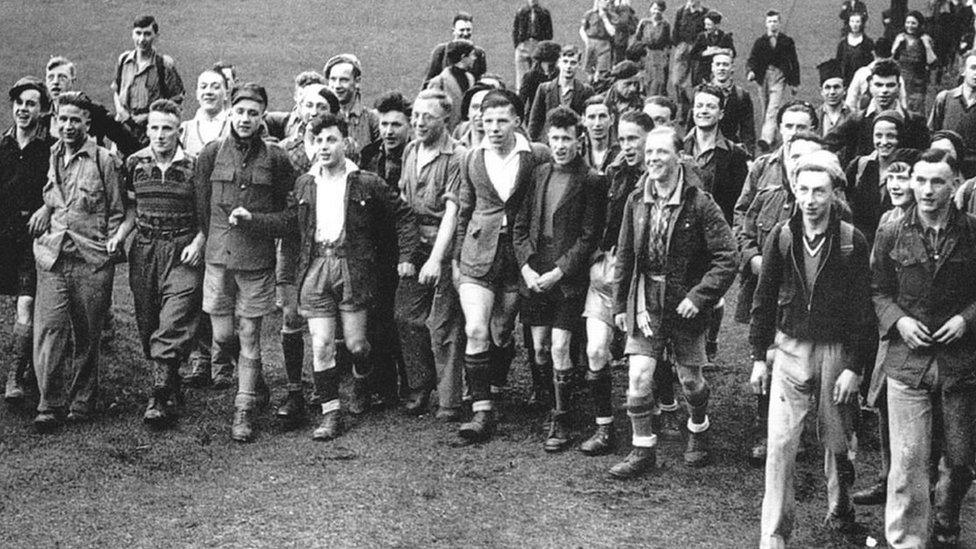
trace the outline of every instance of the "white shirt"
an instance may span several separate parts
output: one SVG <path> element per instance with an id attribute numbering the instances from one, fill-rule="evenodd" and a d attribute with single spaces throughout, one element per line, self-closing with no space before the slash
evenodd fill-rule
<path id="1" fill-rule="evenodd" d="M 491 148 L 489 139 L 485 136 L 480 146 L 484 151 L 484 158 L 486 170 L 490 181 L 498 194 L 503 201 L 507 201 L 513 191 L 520 165 L 519 152 L 531 152 L 531 147 L 526 137 L 519 133 L 515 133 L 515 147 L 503 158 Z"/>
<path id="2" fill-rule="evenodd" d="M 329 177 L 324 174 L 323 167 L 317 163 L 309 172 L 315 175 L 316 187 L 316 202 L 315 207 L 316 223 L 315 242 L 331 243 L 339 241 L 342 237 L 345 219 L 346 193 L 348 175 L 354 171 L 358 171 L 358 166 L 347 158 L 345 162 L 345 172 L 340 176 Z"/>

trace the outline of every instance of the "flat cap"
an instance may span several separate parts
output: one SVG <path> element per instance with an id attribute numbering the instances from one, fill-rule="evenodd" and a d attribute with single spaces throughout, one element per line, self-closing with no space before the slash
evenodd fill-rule
<path id="1" fill-rule="evenodd" d="M 234 88 L 231 98 L 231 105 L 235 105 L 238 101 L 246 99 L 255 101 L 267 107 L 268 101 L 267 93 L 264 87 L 252 82 L 246 82 Z"/>
<path id="2" fill-rule="evenodd" d="M 41 108 L 45 111 L 49 109 L 50 105 L 50 97 L 46 87 L 41 80 L 33 76 L 26 76 L 19 79 L 9 90 L 8 95 L 11 101 L 16 100 L 23 91 L 30 89 L 38 91 L 40 95 Z"/>
<path id="3" fill-rule="evenodd" d="M 624 80 L 632 78 L 638 75 L 640 71 L 640 67 L 635 61 L 626 60 L 618 63 L 611 69 L 610 76 L 615 80 Z"/>
<path id="4" fill-rule="evenodd" d="M 362 65 L 358 57 L 353 54 L 348 53 L 344 53 L 333 56 L 329 59 L 324 66 L 323 73 L 326 78 L 328 78 L 333 67 L 341 63 L 348 63 L 352 65 L 354 69 L 354 77 L 359 77 L 362 73 Z"/>

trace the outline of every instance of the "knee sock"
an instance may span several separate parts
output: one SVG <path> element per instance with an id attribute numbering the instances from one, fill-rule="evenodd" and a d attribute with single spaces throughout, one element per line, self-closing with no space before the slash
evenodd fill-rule
<path id="1" fill-rule="evenodd" d="M 489 351 L 491 355 L 490 367 L 491 367 L 489 382 L 490 386 L 502 387 L 506 386 L 511 365 L 516 352 L 513 340 L 504 346 L 497 346 L 492 341 Z"/>
<path id="2" fill-rule="evenodd" d="M 472 354 L 465 354 L 465 374 L 467 383 L 474 403 L 489 401 L 491 398 L 489 386 L 490 385 L 491 351 L 484 351 L 484 352 Z"/>
<path id="3" fill-rule="evenodd" d="M 313 380 L 319 403 L 322 408 L 322 413 L 326 413 L 339 410 L 339 369 L 334 366 L 325 370 L 313 372 Z"/>
<path id="4" fill-rule="evenodd" d="M 262 374 L 261 369 L 262 365 L 260 359 L 254 359 L 242 356 L 238 361 L 238 391 L 235 400 L 235 407 L 242 409 L 253 409 L 257 401 L 257 392 Z"/>
<path id="5" fill-rule="evenodd" d="M 31 366 L 33 357 L 33 326 L 29 324 L 15 323 L 13 330 L 13 336 L 14 336 L 12 353 L 13 363 L 13 367 L 19 380 L 21 380 L 32 370 Z"/>
<path id="6" fill-rule="evenodd" d="M 588 385 L 593 412 L 597 424 L 610 424 L 613 420 L 613 412 L 611 400 L 612 386 L 612 378 L 606 366 L 599 371 L 588 371 L 586 380 Z"/>
<path id="7" fill-rule="evenodd" d="M 302 332 L 297 332 L 293 333 L 281 333 L 281 341 L 284 360 L 284 364 L 287 380 L 287 390 L 290 392 L 297 392 L 302 390 L 302 374 L 304 359 L 304 341 Z"/>
<path id="8" fill-rule="evenodd" d="M 704 383 L 699 391 L 693 392 L 685 391 L 685 397 L 688 404 L 689 418 L 688 423 L 690 431 L 697 433 L 702 432 L 708 429 L 709 425 L 707 414 L 707 410 L 710 392 L 710 387 Z"/>
<path id="9" fill-rule="evenodd" d="M 677 411 L 678 407 L 674 391 L 674 383 L 677 381 L 672 364 L 668 360 L 663 360 L 656 366 L 654 374 L 654 396 L 661 410 L 669 412 Z"/>
<path id="10" fill-rule="evenodd" d="M 647 396 L 627 396 L 627 412 L 632 424 L 632 444 L 636 447 L 654 447 L 656 444 L 656 436 L 653 432 L 652 424 L 654 407 L 653 397 L 649 395 Z"/>

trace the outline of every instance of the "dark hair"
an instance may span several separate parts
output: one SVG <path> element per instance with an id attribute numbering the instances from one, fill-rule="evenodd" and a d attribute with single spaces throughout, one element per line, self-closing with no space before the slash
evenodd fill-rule
<path id="1" fill-rule="evenodd" d="M 59 107 L 67 105 L 73 106 L 87 112 L 90 117 L 95 105 L 88 95 L 83 92 L 77 91 L 69 91 L 61 94 L 58 100 Z"/>
<path id="2" fill-rule="evenodd" d="M 445 54 L 450 65 L 454 65 L 470 54 L 475 48 L 474 44 L 470 40 L 462 39 L 457 39 L 448 43 L 445 49 Z"/>
<path id="3" fill-rule="evenodd" d="M 919 11 L 915 10 L 911 10 L 906 14 L 905 19 L 907 20 L 908 17 L 914 17 L 920 25 L 925 25 L 926 20 L 923 14 Z"/>
<path id="4" fill-rule="evenodd" d="M 224 75 L 224 70 L 229 70 L 233 78 L 236 80 L 238 76 L 235 65 L 231 63 L 221 60 L 213 64 L 212 69 L 217 72 L 224 76 L 226 81 L 226 75 Z M 228 84 L 229 87 L 229 81 Z"/>
<path id="5" fill-rule="evenodd" d="M 458 11 L 455 15 L 452 21 L 452 26 L 456 24 L 459 21 L 464 21 L 473 22 L 473 17 L 470 13 L 462 11 Z"/>
<path id="6" fill-rule="evenodd" d="M 770 9 L 765 13 L 765 17 L 767 18 L 772 17 L 780 17 L 780 13 L 779 11 L 774 9 Z"/>
<path id="7" fill-rule="evenodd" d="M 790 141 L 790 143 L 794 143 L 800 141 L 812 142 L 817 144 L 826 149 L 826 142 L 821 135 L 812 131 L 802 131 L 795 134 Z"/>
<path id="8" fill-rule="evenodd" d="M 619 123 L 627 122 L 641 127 L 644 131 L 649 132 L 654 129 L 655 125 L 653 119 L 645 113 L 641 111 L 632 111 L 634 110 L 623 113 L 620 117 Z"/>
<path id="9" fill-rule="evenodd" d="M 873 50 L 874 55 L 880 59 L 891 58 L 892 41 L 888 38 L 881 36 L 875 42 Z"/>
<path id="10" fill-rule="evenodd" d="M 719 11 L 713 9 L 708 11 L 704 17 L 704 19 L 708 19 L 712 21 L 715 25 L 721 24 L 723 17 Z"/>
<path id="11" fill-rule="evenodd" d="M 468 121 L 468 113 L 472 99 L 478 93 L 482 91 L 489 91 L 497 88 L 495 88 L 487 84 L 481 82 L 477 82 L 467 90 L 462 98 L 461 105 L 461 109 L 460 113 L 463 120 Z"/>
<path id="12" fill-rule="evenodd" d="M 655 105 L 669 109 L 671 114 L 670 119 L 675 119 L 678 109 L 676 102 L 668 96 L 656 95 L 645 98 L 645 105 Z"/>
<path id="13" fill-rule="evenodd" d="M 922 152 L 917 162 L 936 163 L 946 163 L 949 167 L 954 175 L 959 174 L 959 163 L 955 156 L 948 151 L 940 149 L 929 149 Z"/>
<path id="14" fill-rule="evenodd" d="M 696 88 L 692 97 L 700 93 L 703 93 L 715 96 L 719 101 L 719 108 L 724 110 L 726 100 L 725 96 L 721 88 L 710 84 L 701 84 Z"/>
<path id="15" fill-rule="evenodd" d="M 583 111 L 585 114 L 587 107 L 594 105 L 602 105 L 606 107 L 611 116 L 616 116 L 616 111 L 612 104 L 606 104 L 606 96 L 602 94 L 596 94 L 589 97 L 584 103 Z"/>
<path id="16" fill-rule="evenodd" d="M 662 12 L 667 10 L 667 6 L 666 1 L 662 0 L 656 0 L 651 2 L 651 5 L 658 5 L 660 8 Z"/>
<path id="17" fill-rule="evenodd" d="M 901 78 L 901 73 L 900 68 L 897 62 L 892 59 L 881 59 L 876 62 L 873 67 L 871 73 L 870 78 L 874 78 L 875 76 L 882 77 L 892 77 Z"/>
<path id="18" fill-rule="evenodd" d="M 386 93 L 375 101 L 374 107 L 379 114 L 384 114 L 395 111 L 402 113 L 409 119 L 411 117 L 412 107 L 410 102 L 399 92 L 393 91 Z"/>
<path id="19" fill-rule="evenodd" d="M 325 77 L 319 72 L 312 70 L 308 70 L 302 72 L 295 76 L 294 81 L 295 87 L 304 87 L 313 84 L 327 84 Z"/>
<path id="20" fill-rule="evenodd" d="M 559 106 L 549 110 L 546 116 L 546 126 L 547 130 L 552 128 L 569 129 L 575 129 L 577 137 L 582 135 L 581 120 L 578 114 L 573 110 L 563 106 Z"/>
<path id="21" fill-rule="evenodd" d="M 158 112 L 177 116 L 178 122 L 181 117 L 181 107 L 173 101 L 168 99 L 156 99 L 149 107 L 149 112 Z"/>
<path id="22" fill-rule="evenodd" d="M 154 16 L 150 15 L 144 15 L 136 18 L 133 23 L 133 28 L 139 28 L 152 27 L 154 33 L 158 33 L 158 24 Z"/>
<path id="23" fill-rule="evenodd" d="M 349 136 L 347 120 L 342 115 L 327 113 L 313 116 L 309 122 L 308 127 L 308 131 L 314 136 L 329 128 L 336 127 L 344 138 Z"/>
<path id="24" fill-rule="evenodd" d="M 46 71 L 50 71 L 56 68 L 63 66 L 68 66 L 73 77 L 76 71 L 74 63 L 69 59 L 67 57 L 58 55 L 51 57 L 45 67 Z"/>
<path id="25" fill-rule="evenodd" d="M 522 102 L 516 94 L 508 90 L 493 89 L 487 94 L 483 100 L 481 108 L 482 112 L 490 108 L 503 107 L 510 107 L 519 118 L 524 110 Z"/>
<path id="26" fill-rule="evenodd" d="M 776 118 L 777 125 L 781 124 L 785 113 L 790 112 L 802 112 L 807 114 L 811 121 L 811 128 L 815 129 L 819 128 L 819 118 L 815 107 L 809 102 L 801 100 L 792 100 L 781 107 Z"/>
<path id="27" fill-rule="evenodd" d="M 943 129 L 943 130 L 934 131 L 930 137 L 930 143 L 943 139 L 948 140 L 952 145 L 956 153 L 957 158 L 965 153 L 965 148 L 964 141 L 961 135 L 955 131 Z"/>

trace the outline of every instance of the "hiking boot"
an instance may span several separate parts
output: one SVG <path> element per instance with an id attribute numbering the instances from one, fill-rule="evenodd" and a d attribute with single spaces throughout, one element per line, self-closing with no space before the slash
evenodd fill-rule
<path id="1" fill-rule="evenodd" d="M 298 424 L 305 420 L 306 412 L 306 405 L 302 391 L 289 391 L 277 408 L 275 414 L 278 420 L 287 424 Z"/>
<path id="2" fill-rule="evenodd" d="M 211 371 L 211 363 L 209 358 L 199 356 L 195 356 L 190 359 L 191 373 L 183 379 L 184 383 L 188 386 L 194 388 L 209 388 L 213 383 Z"/>
<path id="3" fill-rule="evenodd" d="M 11 367 L 7 374 L 4 398 L 8 405 L 13 406 L 21 404 L 25 397 L 25 391 L 16 368 Z"/>
<path id="4" fill-rule="evenodd" d="M 623 461 L 613 466 L 609 471 L 609 475 L 614 478 L 623 480 L 635 478 L 639 477 L 652 470 L 656 467 L 656 452 L 654 448 L 640 447 L 633 447 L 631 451 Z"/>
<path id="5" fill-rule="evenodd" d="M 354 377 L 348 405 L 348 412 L 354 415 L 361 415 L 367 412 L 371 405 L 369 390 L 366 377 Z"/>
<path id="6" fill-rule="evenodd" d="M 700 433 L 695 433 L 689 432 L 688 437 L 688 442 L 683 456 L 685 464 L 692 467 L 700 467 L 706 465 L 709 459 L 709 448 L 708 431 Z"/>
<path id="7" fill-rule="evenodd" d="M 852 500 L 854 504 L 861 505 L 883 505 L 886 501 L 886 491 L 887 487 L 885 481 L 880 480 L 872 485 L 856 492 L 852 496 Z"/>
<path id="8" fill-rule="evenodd" d="M 595 456 L 608 454 L 615 449 L 616 443 L 615 431 L 612 422 L 611 424 L 597 425 L 594 434 L 580 444 L 580 451 L 584 454 L 590 456 Z"/>
<path id="9" fill-rule="evenodd" d="M 495 425 L 494 415 L 492 411 L 479 411 L 474 413 L 472 419 L 468 422 L 462 424 L 459 429 L 459 434 L 462 438 L 471 442 L 483 442 L 489 440 L 493 433 Z"/>
<path id="10" fill-rule="evenodd" d="M 340 413 L 337 409 L 323 414 L 320 424 L 313 432 L 312 439 L 318 441 L 328 441 L 336 438 L 342 433 L 343 427 Z"/>
<path id="11" fill-rule="evenodd" d="M 422 415 L 428 412 L 430 407 L 430 389 L 411 390 L 405 399 L 403 410 L 407 415 L 417 416 Z"/>
<path id="12" fill-rule="evenodd" d="M 252 411 L 248 409 L 237 408 L 234 415 L 231 433 L 231 438 L 238 442 L 251 442 L 254 437 L 254 433 L 252 423 Z"/>
<path id="13" fill-rule="evenodd" d="M 552 420 L 549 427 L 547 437 L 544 443 L 544 450 L 551 453 L 560 452 L 568 448 L 570 444 L 571 437 L 570 430 L 567 424 L 565 413 L 553 412 L 552 416 Z"/>
<path id="14" fill-rule="evenodd" d="M 166 397 L 155 394 L 149 399 L 147 407 L 143 416 L 144 423 L 151 428 L 164 428 L 172 419 L 166 407 Z"/>
<path id="15" fill-rule="evenodd" d="M 41 412 L 37 414 L 33 421 L 33 426 L 38 433 L 51 433 L 64 423 L 64 416 L 63 412 L 48 411 L 50 412 Z"/>

